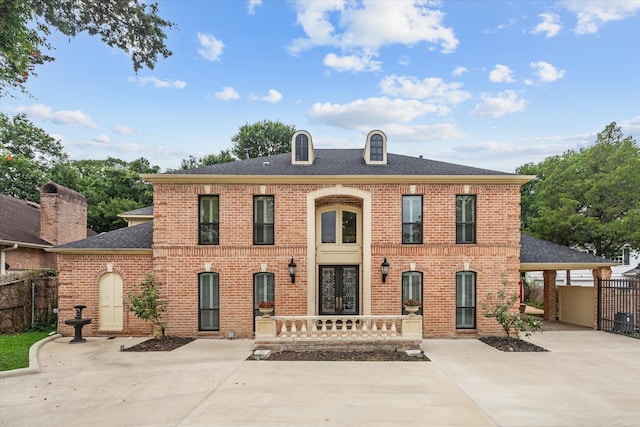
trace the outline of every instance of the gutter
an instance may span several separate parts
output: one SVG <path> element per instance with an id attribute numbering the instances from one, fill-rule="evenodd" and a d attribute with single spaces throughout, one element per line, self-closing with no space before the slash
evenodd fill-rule
<path id="1" fill-rule="evenodd" d="M 6 274 L 5 263 L 5 252 L 12 250 L 14 250 L 18 248 L 18 244 L 14 243 L 12 247 L 6 248 L 0 250 L 0 275 L 4 275 Z"/>

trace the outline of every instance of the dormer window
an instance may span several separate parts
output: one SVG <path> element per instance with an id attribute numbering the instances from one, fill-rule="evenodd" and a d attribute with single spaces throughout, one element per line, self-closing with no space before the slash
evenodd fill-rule
<path id="1" fill-rule="evenodd" d="M 291 145 L 292 148 L 291 157 L 292 164 L 313 164 L 314 157 L 314 153 L 311 135 L 305 131 L 298 131 L 293 135 Z"/>
<path id="2" fill-rule="evenodd" d="M 387 164 L 387 151 L 386 147 L 387 139 L 384 133 L 376 130 L 369 133 L 366 144 L 364 155 L 364 159 L 367 164 L 378 164 L 382 165 Z"/>
<path id="3" fill-rule="evenodd" d="M 308 137 L 304 134 L 298 134 L 295 139 L 295 153 L 296 161 L 300 161 L 304 162 L 308 161 L 309 143 Z"/>

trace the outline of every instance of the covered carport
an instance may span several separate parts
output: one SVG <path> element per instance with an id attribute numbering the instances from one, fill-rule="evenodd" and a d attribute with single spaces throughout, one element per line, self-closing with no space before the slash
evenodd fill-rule
<path id="1" fill-rule="evenodd" d="M 544 285 L 544 320 L 550 322 L 560 321 L 566 323 L 587 326 L 597 329 L 598 295 L 598 279 L 609 279 L 612 273 L 611 266 L 618 264 L 613 261 L 584 252 L 574 250 L 564 246 L 521 233 L 520 273 L 533 272 L 542 272 Z M 593 280 L 593 287 L 570 286 L 569 271 L 574 270 L 586 270 L 592 270 Z M 567 270 L 567 286 L 563 286 L 559 293 L 556 288 L 556 281 L 557 271 Z M 556 313 L 559 315 L 557 320 Z"/>

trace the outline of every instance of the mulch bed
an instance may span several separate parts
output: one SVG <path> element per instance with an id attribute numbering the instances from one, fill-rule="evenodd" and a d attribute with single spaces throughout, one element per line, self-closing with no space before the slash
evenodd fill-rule
<path id="1" fill-rule="evenodd" d="M 192 342 L 195 338 L 187 337 L 177 337 L 167 336 L 163 339 L 159 339 L 153 338 L 149 339 L 131 347 L 123 349 L 126 352 L 140 352 L 163 351 L 170 351 Z"/>
<path id="2" fill-rule="evenodd" d="M 407 361 L 411 362 L 422 361 L 430 361 L 422 352 L 422 356 L 409 356 L 405 351 L 401 350 L 349 351 L 322 350 L 312 351 L 286 351 L 272 352 L 269 358 L 260 360 L 277 361 L 396 361 Z M 253 356 L 249 356 L 246 360 L 255 360 Z"/>
<path id="3" fill-rule="evenodd" d="M 497 349 L 504 352 L 546 352 L 548 350 L 524 340 L 520 339 L 510 339 L 506 337 L 491 336 L 493 337 L 485 337 L 479 338 L 480 341 Z"/>

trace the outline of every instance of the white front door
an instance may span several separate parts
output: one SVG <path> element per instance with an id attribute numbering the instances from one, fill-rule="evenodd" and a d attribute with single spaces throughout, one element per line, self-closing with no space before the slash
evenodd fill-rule
<path id="1" fill-rule="evenodd" d="M 99 285 L 99 302 L 100 306 L 99 315 L 99 330 L 104 331 L 123 331 L 123 282 L 121 277 L 115 273 L 106 273 L 100 278 Z"/>

